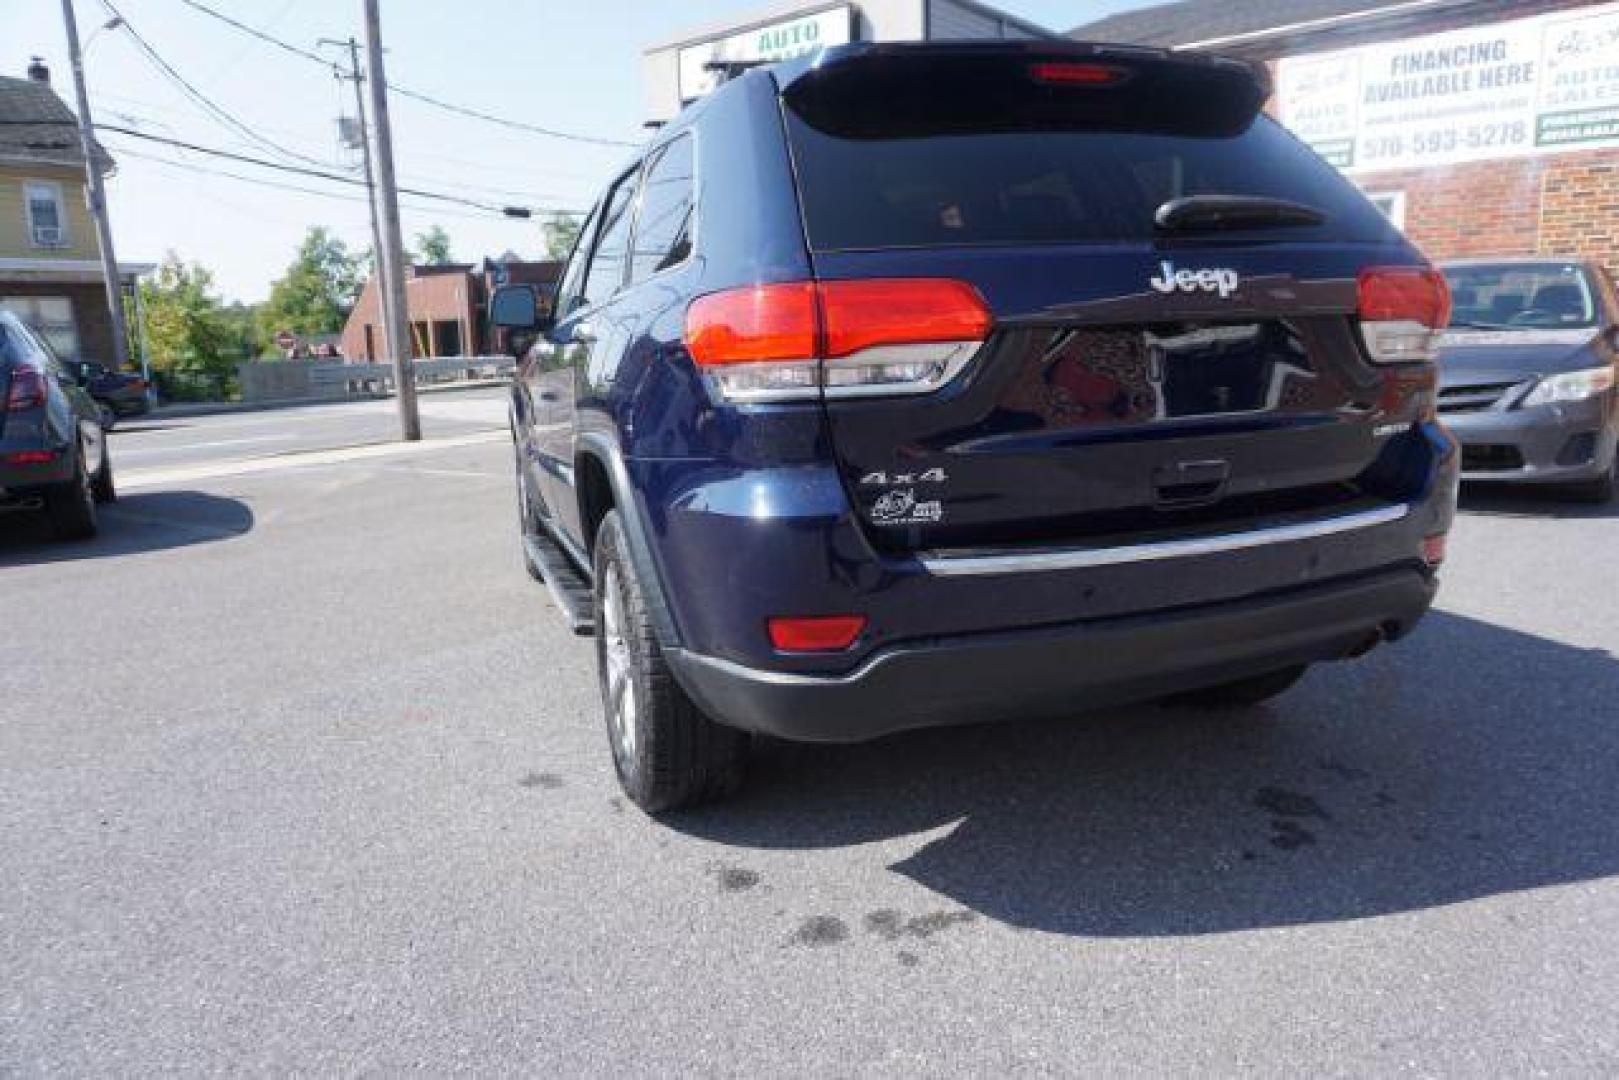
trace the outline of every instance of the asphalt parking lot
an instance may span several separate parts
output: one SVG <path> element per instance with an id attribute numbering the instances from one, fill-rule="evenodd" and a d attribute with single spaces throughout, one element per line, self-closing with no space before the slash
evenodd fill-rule
<path id="1" fill-rule="evenodd" d="M 126 487 L 94 543 L 57 547 L 18 519 L 0 523 L 0 1074 L 214 1071 L 822 1074 L 903 1073 L 1614 1074 L 1619 1059 L 1619 603 L 1619 511 L 1494 492 L 1466 495 L 1438 610 L 1412 639 L 1353 664 L 1320 669 L 1273 707 L 1216 715 L 1141 708 L 1057 721 L 919 733 L 860 747 L 761 746 L 749 790 L 725 806 L 653 822 L 618 797 L 601 724 L 590 641 L 570 636 L 520 566 L 498 396 L 456 395 L 459 405 L 426 424 L 449 442 L 358 454 L 289 454 L 343 441 L 310 430 L 331 417 L 211 418 L 113 436 Z M 162 447 L 291 433 L 293 438 L 164 454 Z"/>

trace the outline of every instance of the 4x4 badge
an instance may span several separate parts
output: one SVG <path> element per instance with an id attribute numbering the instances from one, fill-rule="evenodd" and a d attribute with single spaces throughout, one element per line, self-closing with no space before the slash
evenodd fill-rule
<path id="1" fill-rule="evenodd" d="M 932 468 L 920 473 L 898 473 L 890 474 L 880 470 L 864 475 L 859 482 L 861 486 L 880 486 L 884 487 L 931 483 L 943 483 L 947 481 L 947 474 L 943 468 Z"/>
<path id="2" fill-rule="evenodd" d="M 1223 268 L 1208 268 L 1197 270 L 1177 269 L 1170 260 L 1161 261 L 1161 276 L 1149 277 L 1149 283 L 1154 290 L 1164 294 L 1179 292 L 1218 292 L 1222 298 L 1228 297 L 1236 291 L 1240 283 L 1240 277 L 1235 269 Z"/>

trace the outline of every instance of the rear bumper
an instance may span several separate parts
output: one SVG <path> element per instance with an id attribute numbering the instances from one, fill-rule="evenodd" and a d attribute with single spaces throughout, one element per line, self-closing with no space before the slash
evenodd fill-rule
<path id="1" fill-rule="evenodd" d="M 850 674 L 823 676 L 768 671 L 680 649 L 665 650 L 678 679 L 705 712 L 724 724 L 788 739 L 829 742 L 855 742 L 913 728 L 1080 712 L 1220 683 L 1292 665 L 1344 657 L 1381 635 L 1397 638 L 1414 626 L 1432 603 L 1437 581 L 1430 575 L 1414 568 L 1176 611 L 1014 631 L 901 643 L 876 652 Z"/>
<path id="2" fill-rule="evenodd" d="M 1441 419 L 1462 446 L 1462 480 L 1497 481 L 1524 483 L 1553 483 L 1574 482 L 1596 478 L 1614 462 L 1619 431 L 1613 392 L 1586 401 L 1513 410 L 1450 414 Z"/>

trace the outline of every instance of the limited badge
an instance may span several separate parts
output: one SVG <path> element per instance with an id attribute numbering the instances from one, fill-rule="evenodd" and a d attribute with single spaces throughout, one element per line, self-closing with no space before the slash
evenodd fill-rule
<path id="1" fill-rule="evenodd" d="M 915 489 L 897 489 L 883 493 L 872 506 L 871 517 L 875 524 L 889 526 L 936 523 L 942 520 L 943 512 L 940 500 L 917 500 Z"/>

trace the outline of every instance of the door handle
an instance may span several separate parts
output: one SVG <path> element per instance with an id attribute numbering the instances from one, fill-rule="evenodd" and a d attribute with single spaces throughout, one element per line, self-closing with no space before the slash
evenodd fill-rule
<path id="1" fill-rule="evenodd" d="M 593 344 L 597 339 L 595 328 L 591 322 L 584 320 L 576 324 L 571 334 L 571 339 L 574 343 L 583 344 Z"/>

